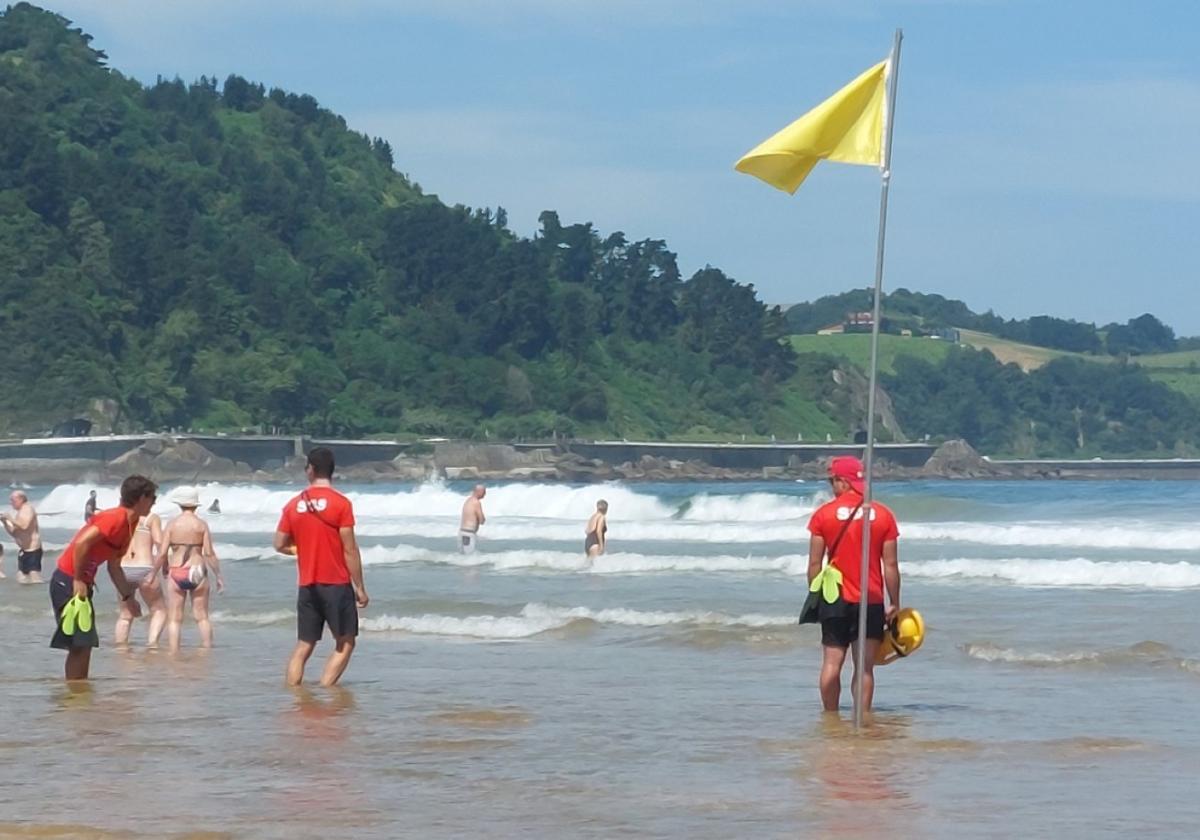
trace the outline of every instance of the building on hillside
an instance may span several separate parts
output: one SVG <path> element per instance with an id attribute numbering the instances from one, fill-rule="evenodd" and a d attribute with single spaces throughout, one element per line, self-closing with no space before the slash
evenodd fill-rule
<path id="1" fill-rule="evenodd" d="M 960 333 L 959 329 L 951 327 L 943 327 L 932 332 L 929 337 L 954 343 L 960 343 Z"/>
<path id="2" fill-rule="evenodd" d="M 873 313 L 869 312 L 852 312 L 847 314 L 844 324 L 844 333 L 867 333 L 871 332 L 874 324 Z"/>

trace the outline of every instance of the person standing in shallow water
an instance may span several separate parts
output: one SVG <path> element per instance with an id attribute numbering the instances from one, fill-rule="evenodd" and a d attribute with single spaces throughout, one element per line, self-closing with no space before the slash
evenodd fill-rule
<path id="1" fill-rule="evenodd" d="M 835 603 L 820 602 L 823 657 L 819 680 L 820 694 L 825 711 L 837 711 L 840 699 L 842 668 L 850 645 L 857 641 L 860 609 L 860 578 L 862 557 L 864 472 L 860 459 L 840 455 L 832 460 L 829 469 L 829 479 L 835 498 L 813 512 L 808 527 L 811 535 L 807 579 L 810 584 L 821 573 L 827 548 L 830 553 L 829 564 L 842 574 L 840 596 Z M 867 621 L 863 673 L 863 709 L 870 712 L 874 690 L 873 667 L 884 632 L 885 621 L 890 621 L 899 610 L 900 586 L 897 543 L 898 529 L 895 517 L 889 509 L 878 501 L 871 501 L 871 514 Z M 885 609 L 884 593 L 885 585 L 889 604 Z"/>
<path id="2" fill-rule="evenodd" d="M 97 490 L 91 490 L 88 499 L 85 504 L 84 517 L 85 523 L 89 523 L 95 515 L 97 510 Z"/>
<path id="3" fill-rule="evenodd" d="M 481 484 L 477 484 L 463 504 L 460 523 L 459 538 L 459 549 L 461 554 L 472 554 L 476 550 L 478 530 L 486 521 L 481 502 L 486 495 L 486 488 Z"/>
<path id="4" fill-rule="evenodd" d="M 95 575 L 100 565 L 107 564 L 108 572 L 121 601 L 131 601 L 134 592 L 119 563 L 130 543 L 138 520 L 148 515 L 156 499 L 157 484 L 142 476 L 134 475 L 124 479 L 120 489 L 121 506 L 99 512 L 77 532 L 60 557 L 48 589 L 56 623 L 56 630 L 50 646 L 67 651 L 65 674 L 67 680 L 86 680 L 89 675 L 91 650 L 100 645 L 94 622 L 88 632 L 76 627 L 73 633 L 63 632 L 63 610 L 74 597 L 91 602 L 95 583 Z M 140 615 L 140 606 L 135 602 L 130 602 L 130 609 L 135 616 Z"/>
<path id="5" fill-rule="evenodd" d="M 607 529 L 606 518 L 607 520 L 608 505 L 607 501 L 602 499 L 596 502 L 596 510 L 589 519 L 585 529 L 585 553 L 587 557 L 593 558 L 605 553 L 607 545 L 606 533 Z"/>
<path id="6" fill-rule="evenodd" d="M 198 491 L 193 487 L 179 487 L 172 493 L 171 501 L 180 507 L 181 513 L 164 529 L 155 569 L 163 568 L 166 579 L 168 641 L 171 651 L 179 651 L 184 607 L 190 596 L 193 615 L 200 633 L 202 647 L 209 648 L 213 646 L 213 631 L 209 614 L 211 590 L 210 578 L 215 577 L 217 592 L 224 592 L 224 584 L 209 527 L 196 513 L 200 504 Z M 162 626 L 151 624 L 151 644 L 156 643 Z"/>
<path id="7" fill-rule="evenodd" d="M 0 521 L 17 544 L 17 582 L 27 584 L 42 583 L 42 570 L 43 548 L 40 536 L 37 513 L 24 491 L 16 490 L 11 493 L 10 498 L 13 514 L 0 513 Z"/>
<path id="8" fill-rule="evenodd" d="M 139 519 L 129 546 L 121 560 L 121 567 L 127 580 L 136 593 L 140 594 L 150 612 L 148 643 L 152 646 L 157 642 L 158 634 L 165 620 L 165 605 L 155 570 L 156 553 L 162 541 L 162 531 L 161 522 L 157 514 L 151 513 Z M 120 611 L 114 631 L 114 642 L 118 645 L 128 645 L 132 624 L 136 617 L 130 606 L 136 603 L 136 597 L 120 603 Z"/>
<path id="9" fill-rule="evenodd" d="M 294 687 L 302 683 L 305 667 L 328 624 L 336 647 L 325 665 L 320 683 L 323 687 L 337 684 L 347 667 L 355 647 L 358 633 L 358 609 L 365 608 L 369 601 L 363 578 L 361 558 L 354 531 L 355 521 L 351 501 L 333 488 L 334 456 L 329 448 L 319 447 L 309 451 L 305 470 L 310 486 L 285 505 L 274 538 L 275 551 L 296 557 L 298 570 L 297 625 L 298 642 L 287 665 L 286 682 Z"/>

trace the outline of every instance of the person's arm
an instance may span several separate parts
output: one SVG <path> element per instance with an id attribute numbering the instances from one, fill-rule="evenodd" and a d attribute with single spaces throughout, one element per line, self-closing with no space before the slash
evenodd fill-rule
<path id="1" fill-rule="evenodd" d="M 349 571 L 356 596 L 357 603 L 360 608 L 365 608 L 369 601 L 363 578 L 363 570 L 360 551 L 356 539 L 353 526 L 344 526 L 339 528 L 339 534 L 343 548 L 345 560 Z"/>
<path id="2" fill-rule="evenodd" d="M 601 514 L 597 523 L 596 531 L 598 539 L 599 554 L 605 554 L 607 542 L 606 533 L 606 516 Z"/>
<path id="3" fill-rule="evenodd" d="M 900 600 L 900 575 L 898 565 L 898 545 L 896 540 L 885 541 L 882 547 L 882 559 L 884 580 L 889 602 L 886 614 L 888 620 L 894 617 L 899 610 Z"/>
<path id="4" fill-rule="evenodd" d="M 291 534 L 278 530 L 275 532 L 273 545 L 276 552 L 284 555 L 295 556 L 297 552 L 294 540 Z"/>
<path id="5" fill-rule="evenodd" d="M 82 579 L 86 567 L 88 554 L 91 549 L 100 538 L 100 530 L 94 526 L 86 526 L 75 542 L 73 562 L 73 594 L 85 600 L 88 596 L 88 588 Z"/>
<path id="6" fill-rule="evenodd" d="M 204 536 L 202 542 L 202 554 L 205 564 L 211 568 L 216 576 L 218 593 L 223 592 L 224 586 L 224 582 L 220 570 L 219 558 L 216 554 L 212 543 L 211 532 L 207 524 L 204 525 Z"/>
<path id="7" fill-rule="evenodd" d="M 17 521 L 12 518 L 8 513 L 0 513 L 0 523 L 2 523 L 4 528 L 11 536 L 18 526 Z M 20 515 L 18 511 L 18 517 Z"/>
<path id="8" fill-rule="evenodd" d="M 158 575 L 165 570 L 170 547 L 171 531 L 174 523 L 170 524 L 159 532 L 157 544 L 154 541 L 152 525 L 152 547 L 156 549 L 148 580 L 156 580 Z"/>
<path id="9" fill-rule="evenodd" d="M 809 558 L 807 573 L 807 579 L 810 584 L 821 573 L 825 552 L 826 544 L 823 536 L 814 533 L 810 535 Z"/>
<path id="10" fill-rule="evenodd" d="M 138 617 L 142 614 L 139 603 L 134 599 L 135 587 L 130 585 L 125 575 L 119 558 L 115 557 L 107 562 L 109 575 L 119 596 L 120 601 L 126 604 L 133 617 Z"/>

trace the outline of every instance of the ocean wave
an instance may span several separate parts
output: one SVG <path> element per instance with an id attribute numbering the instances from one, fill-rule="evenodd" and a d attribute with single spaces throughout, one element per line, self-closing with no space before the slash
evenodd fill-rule
<path id="1" fill-rule="evenodd" d="M 1200 545 L 1200 529 L 1169 524 L 1130 523 L 1117 526 L 1094 523 L 1079 523 L 1031 522 L 1007 524 L 983 524 L 968 522 L 926 523 L 905 523 L 901 522 L 901 541 L 908 539 L 939 542 L 959 542 L 1003 546 L 1044 547 L 1067 547 L 1115 549 L 1194 550 Z"/>
<path id="2" fill-rule="evenodd" d="M 294 622 L 296 618 L 295 610 L 276 610 L 274 611 L 247 613 L 236 613 L 221 611 L 215 611 L 210 615 L 213 622 L 222 623 L 243 624 L 255 626 L 264 626 Z"/>
<path id="3" fill-rule="evenodd" d="M 1087 588 L 1186 589 L 1200 587 L 1200 566 L 1181 561 L 1173 563 L 1142 561 L 1125 561 L 1103 562 L 1080 558 L 1061 560 L 1015 558 L 1011 559 L 956 559 L 901 562 L 901 575 L 917 578 L 940 580 L 968 579 L 994 581 L 1035 588 L 1052 587 Z"/>
<path id="4" fill-rule="evenodd" d="M 1174 655 L 1168 645 L 1153 641 L 1143 641 L 1127 647 L 1092 650 L 1084 649 L 1060 651 L 1022 650 L 986 643 L 969 643 L 961 646 L 961 650 L 970 658 L 984 662 L 1047 668 L 1072 667 L 1104 667 L 1137 665 L 1176 668 L 1187 671 L 1195 671 L 1197 662 Z"/>
<path id="5" fill-rule="evenodd" d="M 490 487 L 484 504 L 487 515 L 494 520 L 563 521 L 577 523 L 570 534 L 573 538 L 594 510 L 596 500 L 605 497 L 613 514 L 625 523 L 686 522 L 770 522 L 807 517 L 820 494 L 803 496 L 759 492 L 742 495 L 702 494 L 678 501 L 670 501 L 617 484 L 581 486 L 518 483 Z M 456 527 L 465 495 L 438 481 L 393 489 L 347 491 L 360 521 L 382 520 L 388 522 L 433 524 L 442 529 L 430 535 L 447 532 L 438 523 L 445 520 Z M 200 486 L 201 508 L 205 511 L 214 499 L 220 501 L 221 513 L 209 517 L 227 530 L 273 530 L 282 509 L 301 488 L 215 483 Z M 73 523 L 82 511 L 91 490 L 96 489 L 101 508 L 118 504 L 116 488 L 79 484 L 58 485 L 34 504 L 57 524 Z M 165 487 L 153 511 L 166 518 L 177 514 L 177 508 L 168 501 L 169 489 Z"/>
<path id="6" fill-rule="evenodd" d="M 361 549 L 364 566 L 389 566 L 417 563 L 503 570 L 539 570 L 601 575 L 617 575 L 673 572 L 734 573 L 776 572 L 790 575 L 805 574 L 807 566 L 807 555 L 786 555 L 774 557 L 720 555 L 716 556 L 654 555 L 616 552 L 591 559 L 578 552 L 561 552 L 546 550 L 519 550 L 467 555 L 429 550 L 405 545 L 390 547 L 376 545 Z"/>
<path id="7" fill-rule="evenodd" d="M 756 614 L 733 616 L 717 612 L 699 611 L 676 612 L 646 611 L 624 608 L 555 607 L 531 602 L 516 615 L 489 615 L 455 616 L 435 614 L 412 616 L 397 616 L 387 615 L 362 619 L 361 626 L 366 632 L 391 632 L 498 640 L 513 640 L 529 638 L 582 622 L 625 627 L 651 628 L 678 625 L 702 626 L 707 625 L 754 628 L 790 625 L 796 620 L 791 616 L 772 616 Z"/>

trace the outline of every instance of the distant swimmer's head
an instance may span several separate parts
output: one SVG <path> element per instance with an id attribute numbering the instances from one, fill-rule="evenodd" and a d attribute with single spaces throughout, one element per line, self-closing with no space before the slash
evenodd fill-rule
<path id="1" fill-rule="evenodd" d="M 597 501 L 596 506 L 597 510 L 602 513 L 608 513 L 608 502 L 602 499 Z"/>
<path id="2" fill-rule="evenodd" d="M 189 486 L 182 486 L 175 489 L 171 494 L 170 501 L 177 505 L 182 509 L 187 510 L 196 510 L 200 505 L 199 494 L 197 488 Z"/>
<path id="3" fill-rule="evenodd" d="M 480 499 L 484 498 L 486 494 L 486 488 L 481 484 L 477 484 L 473 490 L 473 494 L 475 498 Z"/>
<path id="4" fill-rule="evenodd" d="M 316 479 L 331 479 L 335 468 L 335 462 L 332 450 L 326 447 L 316 447 L 308 452 L 306 466 L 306 472 L 311 471 L 310 477 Z"/>
<path id="5" fill-rule="evenodd" d="M 97 495 L 97 491 L 93 489 L 89 493 L 89 498 L 94 499 L 95 499 L 96 495 Z"/>
<path id="6" fill-rule="evenodd" d="M 836 493 L 845 492 L 846 489 L 852 489 L 860 494 L 864 494 L 864 470 L 862 462 L 853 456 L 839 456 L 832 459 L 829 468 L 829 478 L 834 487 Z M 839 491 L 839 484 L 844 486 Z"/>

